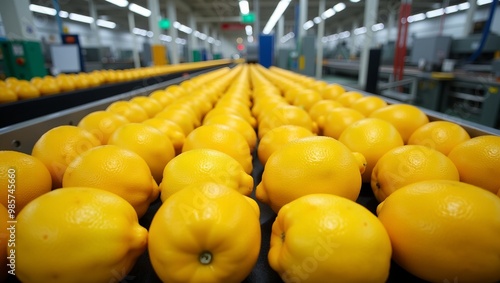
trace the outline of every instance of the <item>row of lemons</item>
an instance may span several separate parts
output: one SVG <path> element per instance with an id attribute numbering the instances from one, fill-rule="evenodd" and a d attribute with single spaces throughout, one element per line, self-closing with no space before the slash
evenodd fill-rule
<path id="1" fill-rule="evenodd" d="M 240 64 L 232 69 L 222 68 L 131 100 L 113 102 L 105 110 L 89 113 L 75 126 L 60 126 L 47 131 L 35 144 L 31 155 L 10 151 L 0 151 L 0 185 L 6 189 L 10 182 L 15 184 L 16 191 L 0 190 L 0 225 L 6 225 L 9 214 L 16 214 L 16 276 L 23 282 L 118 282 L 127 276 L 139 256 L 147 249 L 156 274 L 163 282 L 242 282 L 250 273 L 258 259 L 261 243 L 259 207 L 251 196 L 254 187 L 252 154 L 255 150 L 264 170 L 255 191 L 255 199 L 270 206 L 278 214 L 273 223 L 268 262 L 285 282 L 386 282 L 392 260 L 414 275 L 431 282 L 497 282 L 500 278 L 500 188 L 495 176 L 500 175 L 500 137 L 487 135 L 472 138 L 460 125 L 444 121 L 431 121 L 419 108 L 404 104 L 387 105 L 383 99 L 346 90 L 338 84 L 329 84 L 274 67 Z M 370 184 L 378 205 L 376 215 L 357 203 L 363 182 Z M 159 197 L 162 202 L 147 230 L 137 222 Z M 6 259 L 13 247 L 1 248 L 0 261 Z M 10 193 L 15 193 L 15 207 L 8 201 Z"/>
<path id="2" fill-rule="evenodd" d="M 68 74 L 62 73 L 55 76 L 49 75 L 42 77 L 35 77 L 29 80 L 18 79 L 14 77 L 10 77 L 4 80 L 0 80 L 0 104 L 35 98 L 78 90 L 96 87 L 105 84 L 118 83 L 158 76 L 181 71 L 186 71 L 191 69 L 220 64 L 224 63 L 228 60 L 218 60 L 207 62 L 189 63 L 165 66 L 154 66 L 135 69 L 115 70 L 97 70 L 87 73 L 83 72 L 76 74 Z"/>

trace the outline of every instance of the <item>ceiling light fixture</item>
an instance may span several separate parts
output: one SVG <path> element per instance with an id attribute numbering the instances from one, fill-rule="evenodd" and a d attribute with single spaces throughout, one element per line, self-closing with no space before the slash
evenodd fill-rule
<path id="1" fill-rule="evenodd" d="M 249 4 L 247 0 L 241 0 L 243 1 L 239 1 L 239 6 L 241 14 L 245 15 L 249 13 L 250 12 L 249 9 Z"/>
<path id="2" fill-rule="evenodd" d="M 360 35 L 366 33 L 367 31 L 366 27 L 362 27 L 354 29 L 353 33 L 355 34 L 353 35 Z"/>
<path id="3" fill-rule="evenodd" d="M 151 13 L 151 11 L 150 10 L 143 7 L 134 3 L 131 3 L 128 7 L 130 11 L 136 13 L 145 17 L 150 17 Z"/>
<path id="4" fill-rule="evenodd" d="M 432 18 L 440 16 L 444 14 L 444 10 L 443 8 L 439 8 L 439 9 L 432 10 L 427 12 L 426 13 L 427 18 Z"/>
<path id="5" fill-rule="evenodd" d="M 453 13 L 459 11 L 459 9 L 458 5 L 451 5 L 453 6 L 449 6 L 445 8 L 444 12 L 447 14 Z"/>
<path id="6" fill-rule="evenodd" d="M 101 19 L 98 19 L 96 23 L 98 26 L 108 28 L 110 29 L 114 29 L 116 27 L 116 23 L 109 21 Z"/>
<path id="7" fill-rule="evenodd" d="M 253 29 L 251 25 L 247 25 L 246 24 L 245 29 L 247 36 L 251 36 L 253 32 Z"/>
<path id="8" fill-rule="evenodd" d="M 126 0 L 104 0 L 110 3 L 120 7 L 124 7 L 128 6 L 129 2 Z"/>
<path id="9" fill-rule="evenodd" d="M 68 18 L 69 14 L 68 12 L 60 10 L 62 11 L 59 12 L 59 16 L 62 18 Z"/>
<path id="10" fill-rule="evenodd" d="M 462 3 L 458 5 L 459 10 L 466 10 L 470 8 L 470 3 L 466 2 Z"/>
<path id="11" fill-rule="evenodd" d="M 335 12 L 339 12 L 343 11 L 346 7 L 347 6 L 343 3 L 341 2 L 333 6 L 333 8 Z"/>
<path id="12" fill-rule="evenodd" d="M 80 22 L 87 23 L 89 24 L 94 22 L 94 18 L 93 18 L 89 16 L 82 15 L 74 13 L 70 13 L 69 15 L 69 19 Z"/>
<path id="13" fill-rule="evenodd" d="M 489 4 L 493 2 L 493 0 L 477 0 L 477 5 L 480 5 L 478 6 Z"/>
<path id="14" fill-rule="evenodd" d="M 420 13 L 418 14 L 412 15 L 407 18 L 407 21 L 410 23 L 424 20 L 425 18 L 426 20 L 426 15 L 424 13 Z"/>
<path id="15" fill-rule="evenodd" d="M 336 12 L 332 9 L 334 8 L 330 8 L 328 9 L 321 14 L 321 18 L 324 20 L 329 18 L 333 16 Z"/>
<path id="16" fill-rule="evenodd" d="M 303 24 L 303 28 L 306 30 L 308 30 L 314 26 L 314 25 L 313 21 L 310 20 L 308 21 Z"/>
<path id="17" fill-rule="evenodd" d="M 56 11 L 55 9 L 48 7 L 32 4 L 29 5 L 29 10 L 33 12 L 35 12 L 48 15 L 55 16 L 57 12 Z"/>
<path id="18" fill-rule="evenodd" d="M 277 5 L 273 13 L 266 24 L 263 31 L 264 34 L 269 34 L 273 29 L 277 22 L 281 17 L 286 10 L 289 5 L 291 0 L 281 0 Z"/>

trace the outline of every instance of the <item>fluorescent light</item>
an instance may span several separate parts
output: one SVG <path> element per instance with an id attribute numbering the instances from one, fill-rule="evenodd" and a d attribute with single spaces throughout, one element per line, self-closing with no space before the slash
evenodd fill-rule
<path id="1" fill-rule="evenodd" d="M 477 5 L 481 5 L 480 6 L 482 5 L 489 4 L 493 2 L 492 0 L 477 0 Z"/>
<path id="2" fill-rule="evenodd" d="M 173 24 L 173 27 L 177 29 L 182 25 L 178 22 L 176 20 Z"/>
<path id="3" fill-rule="evenodd" d="M 172 41 L 172 37 L 164 34 L 160 34 L 159 37 L 160 40 L 163 41 L 170 42 Z"/>
<path id="4" fill-rule="evenodd" d="M 97 25 L 103 27 L 111 29 L 114 29 L 116 27 L 116 23 L 109 21 L 101 19 L 98 19 L 97 21 Z"/>
<path id="5" fill-rule="evenodd" d="M 59 12 L 59 16 L 62 18 L 68 18 L 69 14 L 67 11 L 60 10 L 62 11 Z"/>
<path id="6" fill-rule="evenodd" d="M 193 35 L 196 37 L 199 37 L 201 33 L 198 31 L 194 31 Z"/>
<path id="7" fill-rule="evenodd" d="M 426 19 L 426 15 L 424 13 L 420 13 L 418 14 L 412 15 L 407 18 L 407 21 L 410 23 L 420 21 Z"/>
<path id="8" fill-rule="evenodd" d="M 206 40 L 208 37 L 206 34 L 202 33 L 201 33 L 199 37 L 201 40 Z"/>
<path id="9" fill-rule="evenodd" d="M 328 9 L 321 14 L 321 18 L 323 19 L 327 19 L 331 17 L 337 13 L 332 9 L 334 8 L 330 8 Z"/>
<path id="10" fill-rule="evenodd" d="M 426 13 L 427 18 L 432 18 L 440 16 L 444 14 L 444 10 L 443 8 L 439 8 L 439 9 L 432 10 L 427 12 Z"/>
<path id="11" fill-rule="evenodd" d="M 350 37 L 350 35 L 351 35 L 349 31 L 346 31 L 339 33 L 339 37 L 337 38 L 342 39 Z"/>
<path id="12" fill-rule="evenodd" d="M 239 6 L 241 14 L 245 15 L 249 13 L 249 5 L 248 1 L 244 0 L 243 1 L 239 1 Z"/>
<path id="13" fill-rule="evenodd" d="M 150 38 L 152 38 L 154 35 L 155 34 L 151 31 L 147 31 L 146 36 Z"/>
<path id="14" fill-rule="evenodd" d="M 120 7 L 125 7 L 129 5 L 128 1 L 124 0 L 104 0 L 110 3 Z"/>
<path id="15" fill-rule="evenodd" d="M 446 10 L 444 10 L 446 14 L 454 13 L 455 12 L 459 11 L 459 9 L 458 5 L 451 5 L 453 6 L 449 6 L 444 9 Z"/>
<path id="16" fill-rule="evenodd" d="M 251 36 L 253 32 L 253 29 L 251 25 L 247 25 L 246 24 L 245 29 L 247 36 Z"/>
<path id="17" fill-rule="evenodd" d="M 273 13 L 266 24 L 263 31 L 264 34 L 269 34 L 273 29 L 277 22 L 281 17 L 287 8 L 291 0 L 281 0 L 277 5 Z"/>
<path id="18" fill-rule="evenodd" d="M 150 17 L 151 13 L 151 11 L 150 10 L 143 7 L 134 3 L 131 3 L 128 7 L 130 11 L 136 13 L 145 17 Z"/>
<path id="19" fill-rule="evenodd" d="M 384 24 L 382 23 L 378 23 L 372 26 L 372 31 L 377 32 L 375 31 L 379 31 L 383 29 L 384 29 Z"/>
<path id="20" fill-rule="evenodd" d="M 212 37 L 208 37 L 207 42 L 211 44 L 213 44 L 215 41 L 216 40 Z"/>
<path id="21" fill-rule="evenodd" d="M 291 39 L 294 38 L 295 34 L 292 32 L 289 33 L 283 36 L 280 40 L 281 43 L 285 43 Z"/>
<path id="22" fill-rule="evenodd" d="M 351 0 L 349 1 L 355 3 L 360 2 L 360 0 Z"/>
<path id="23" fill-rule="evenodd" d="M 55 16 L 57 12 L 56 11 L 55 9 L 48 7 L 32 4 L 29 5 L 29 10 L 33 12 L 35 12 L 48 15 Z"/>
<path id="24" fill-rule="evenodd" d="M 314 25 L 313 21 L 310 20 L 308 21 L 303 24 L 303 28 L 306 30 L 307 30 L 313 27 Z"/>
<path id="25" fill-rule="evenodd" d="M 147 34 L 147 30 L 142 29 L 138 28 L 133 28 L 132 33 L 136 34 L 137 35 L 146 36 Z"/>
<path id="26" fill-rule="evenodd" d="M 69 19 L 76 21 L 85 23 L 89 23 L 89 24 L 94 22 L 94 18 L 87 16 L 74 13 L 70 13 L 69 15 Z"/>
<path id="27" fill-rule="evenodd" d="M 249 35 L 251 36 L 247 36 L 247 41 L 250 43 L 252 43 L 254 40 L 253 36 Z"/>
<path id="28" fill-rule="evenodd" d="M 462 3 L 458 5 L 459 10 L 466 10 L 470 8 L 470 3 L 466 2 Z"/>
<path id="29" fill-rule="evenodd" d="M 186 44 L 186 40 L 181 38 L 176 38 L 175 41 L 175 43 L 182 45 L 185 45 Z"/>
<path id="30" fill-rule="evenodd" d="M 340 12 L 344 10 L 346 7 L 347 6 L 343 3 L 341 2 L 333 6 L 333 10 L 336 12 Z"/>
<path id="31" fill-rule="evenodd" d="M 363 34 L 367 32 L 367 28 L 365 27 L 359 27 L 361 28 L 357 28 L 352 32 L 356 35 L 360 35 Z"/>
<path id="32" fill-rule="evenodd" d="M 322 19 L 319 17 L 315 17 L 313 20 L 314 23 L 317 24 L 321 23 Z"/>
<path id="33" fill-rule="evenodd" d="M 193 30 L 192 29 L 192 28 L 186 26 L 182 24 L 181 24 L 178 29 L 183 32 L 187 34 L 191 34 Z"/>

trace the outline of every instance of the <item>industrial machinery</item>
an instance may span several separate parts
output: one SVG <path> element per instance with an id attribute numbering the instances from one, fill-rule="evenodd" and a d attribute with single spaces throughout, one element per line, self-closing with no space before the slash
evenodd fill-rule
<path id="1" fill-rule="evenodd" d="M 23 79 L 28 80 L 34 77 L 44 77 L 47 73 L 40 43 L 35 41 L 27 41 L 16 40 L 12 41 L 0 41 L 0 63 L 2 66 L 5 73 L 5 77 L 15 77 L 19 79 Z"/>

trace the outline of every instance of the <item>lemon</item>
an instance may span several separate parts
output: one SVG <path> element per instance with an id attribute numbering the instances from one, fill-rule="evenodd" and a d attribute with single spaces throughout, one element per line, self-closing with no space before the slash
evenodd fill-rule
<path id="1" fill-rule="evenodd" d="M 185 152 L 193 149 L 202 148 L 208 148 L 218 150 L 227 154 L 237 160 L 243 167 L 246 173 L 250 174 L 253 168 L 252 157 L 249 146 L 243 135 L 232 129 L 223 125 L 216 124 L 212 125 L 204 125 L 197 128 L 190 133 L 186 138 L 182 151 Z"/>
<path id="2" fill-rule="evenodd" d="M 133 266 L 136 260 L 146 248 L 148 231 L 139 225 L 136 213 L 131 205 L 117 195 L 102 190 L 91 188 L 66 188 L 52 191 L 30 202 L 17 217 L 16 234 L 16 275 L 20 281 L 30 283 L 41 282 L 100 282 L 104 283 L 119 281 L 125 277 Z"/>
<path id="3" fill-rule="evenodd" d="M 373 169 L 371 179 L 371 187 L 379 203 L 395 191 L 406 185 L 417 182 L 427 180 L 450 180 L 459 181 L 459 176 L 457 168 L 449 158 L 440 152 L 424 146 L 416 145 L 407 145 L 394 148 L 385 153 L 378 161 Z"/>
<path id="4" fill-rule="evenodd" d="M 155 100 L 161 104 L 164 107 L 168 106 L 175 98 L 174 96 L 168 93 L 163 90 L 157 90 L 153 92 L 147 96 Z"/>
<path id="5" fill-rule="evenodd" d="M 358 99 L 351 104 L 350 107 L 351 108 L 358 111 L 363 114 L 363 115 L 368 116 L 374 111 L 384 107 L 388 104 L 382 99 L 378 97 L 374 96 L 367 96 Z"/>
<path id="6" fill-rule="evenodd" d="M 17 95 L 19 99 L 31 99 L 36 98 L 41 96 L 40 91 L 34 86 L 28 82 L 26 81 L 22 81 L 16 86 L 15 90 Z"/>
<path id="7" fill-rule="evenodd" d="M 394 104 L 384 107 L 380 108 L 371 113 L 369 117 L 373 118 L 377 118 L 388 121 L 396 127 L 400 133 L 405 143 L 406 143 L 415 130 L 429 122 L 427 115 L 421 110 L 415 106 L 407 104 Z"/>
<path id="8" fill-rule="evenodd" d="M 321 132 L 323 131 L 326 119 L 326 117 L 329 113 L 332 110 L 339 107 L 343 107 L 343 105 L 339 102 L 332 100 L 320 100 L 312 106 L 309 110 L 309 114 L 313 121 L 317 123 L 318 127 Z"/>
<path id="9" fill-rule="evenodd" d="M 100 140 L 101 144 L 107 144 L 110 136 L 117 128 L 130 122 L 125 118 L 125 117 L 115 113 L 107 111 L 96 111 L 88 114 L 81 119 L 77 126 L 88 131 L 93 134 Z"/>
<path id="10" fill-rule="evenodd" d="M 123 116 L 131 122 L 141 122 L 149 118 L 147 112 L 141 107 L 138 104 L 127 101 L 116 101 L 109 105 L 106 110 Z"/>
<path id="11" fill-rule="evenodd" d="M 260 249 L 261 236 L 258 204 L 252 199 L 244 196 L 232 189 L 220 184 L 210 183 L 198 183 L 187 187 L 168 198 L 162 205 L 153 218 L 150 228 L 148 249 L 152 265 L 159 278 L 164 282 L 242 282 L 249 274 L 257 261 Z M 176 227 L 184 227 L 181 229 L 172 229 Z"/>
<path id="12" fill-rule="evenodd" d="M 43 163 L 38 159 L 30 155 L 24 153 L 13 151 L 0 151 L 0 186 L 5 189 L 0 190 L 0 204 L 6 207 L 12 208 L 16 215 L 32 200 L 52 190 L 52 179 L 49 171 Z"/>
<path id="13" fill-rule="evenodd" d="M 62 179 L 67 166 L 76 158 L 85 152 L 94 147 L 101 145 L 100 141 L 91 133 L 81 128 L 74 126 L 58 126 L 44 133 L 36 142 L 32 150 L 32 156 L 40 160 L 50 172 L 52 180 L 52 188 L 60 188 L 62 183 Z"/>
<path id="14" fill-rule="evenodd" d="M 495 193 L 500 190 L 500 185 L 498 181 L 498 176 L 500 176 L 500 137 L 489 135 L 479 136 L 463 142 L 454 147 L 448 156 L 456 166 L 460 175 L 460 181 L 468 183 L 485 189 Z"/>
<path id="15" fill-rule="evenodd" d="M 103 189 L 119 195 L 126 200 L 133 206 L 137 213 L 138 217 L 142 217 L 146 212 L 150 203 L 157 199 L 159 192 L 158 186 L 151 174 L 151 172 L 146 162 L 137 154 L 129 150 L 113 145 L 104 145 L 92 149 L 86 152 L 71 162 L 63 177 L 63 187 L 70 187 L 85 186 Z"/>
<path id="16" fill-rule="evenodd" d="M 292 141 L 305 137 L 316 136 L 311 131 L 305 128 L 300 126 L 290 125 L 285 125 L 273 129 L 266 133 L 262 138 L 259 143 L 258 149 L 257 151 L 260 162 L 265 165 L 270 156 L 286 144 Z"/>
<path id="17" fill-rule="evenodd" d="M 10 89 L 5 86 L 0 86 L 0 103 L 4 103 L 13 102 L 18 100 L 18 96 L 15 91 L 14 91 Z"/>
<path id="18" fill-rule="evenodd" d="M 306 137 L 288 143 L 283 147 L 272 154 L 265 165 L 261 182 L 256 189 L 256 195 L 257 199 L 269 205 L 276 213 L 284 205 L 302 196 L 317 193 L 326 193 L 338 195 L 355 201 L 359 195 L 361 187 L 361 175 L 358 161 L 352 153 L 346 146 L 334 139 L 327 137 Z"/>
<path id="19" fill-rule="evenodd" d="M 258 135 L 260 139 L 269 131 L 277 127 L 284 125 L 295 125 L 304 127 L 314 133 L 317 133 L 317 124 L 311 118 L 305 110 L 299 107 L 295 106 L 288 105 L 284 105 L 271 110 L 264 118 L 260 120 L 258 127 Z"/>
<path id="20" fill-rule="evenodd" d="M 356 122 L 349 126 L 343 131 L 338 140 L 348 147 L 351 151 L 361 153 L 366 159 L 367 163 L 366 168 L 362 175 L 363 182 L 370 182 L 372 171 L 379 159 L 388 151 L 394 148 L 404 145 L 402 137 L 393 125 L 383 120 L 374 118 L 367 118 Z"/>
<path id="21" fill-rule="evenodd" d="M 163 180 L 160 186 L 162 202 L 164 201 L 174 193 L 181 190 L 191 184 L 206 182 L 212 182 L 224 185 L 234 189 L 243 194 L 249 196 L 253 189 L 253 177 L 247 174 L 244 170 L 240 163 L 230 156 L 222 152 L 211 149 L 193 149 L 177 156 L 168 163 L 163 172 Z"/>
<path id="22" fill-rule="evenodd" d="M 309 111 L 313 105 L 322 99 L 322 97 L 320 93 L 316 91 L 308 89 L 300 91 L 296 96 L 295 96 L 293 101 L 293 105 L 303 108 L 307 111 Z"/>
<path id="23" fill-rule="evenodd" d="M 340 102 L 342 104 L 346 107 L 349 107 L 357 101 L 362 98 L 363 98 L 363 94 L 360 93 L 355 91 L 350 91 L 346 92 L 337 97 L 336 101 Z"/>
<path id="24" fill-rule="evenodd" d="M 218 115 L 214 115 L 204 120 L 203 125 L 219 124 L 224 125 L 229 127 L 235 130 L 244 136 L 248 143 L 251 151 L 253 151 L 256 145 L 257 141 L 257 135 L 253 127 L 243 118 L 239 116 L 231 114 L 222 114 Z"/>
<path id="25" fill-rule="evenodd" d="M 183 130 L 185 137 L 196 127 L 196 123 L 197 118 L 195 113 L 190 110 L 186 109 L 180 109 L 176 107 L 172 107 L 173 103 L 170 106 L 157 114 L 155 118 L 165 119 L 173 122 L 180 126 Z"/>
<path id="26" fill-rule="evenodd" d="M 324 99 L 334 100 L 338 98 L 339 96 L 345 92 L 345 88 L 342 86 L 338 84 L 332 84 L 325 87 L 322 93 Z"/>
<path id="27" fill-rule="evenodd" d="M 410 137 L 408 141 L 408 144 L 424 145 L 439 151 L 446 155 L 448 155 L 455 146 L 465 141 L 470 139 L 470 137 L 466 130 L 459 125 L 448 121 L 434 121 L 417 128 Z"/>
<path id="28" fill-rule="evenodd" d="M 323 131 L 323 135 L 338 139 L 342 133 L 348 126 L 357 121 L 361 120 L 366 117 L 358 111 L 349 108 L 343 107 L 339 107 L 330 111 L 326 116 Z"/>
<path id="29" fill-rule="evenodd" d="M 185 139 L 185 135 L 183 129 L 177 124 L 169 120 L 158 118 L 150 118 L 142 123 L 153 127 L 166 134 L 172 143 L 176 154 L 180 154 L 182 151 L 182 147 L 184 143 Z"/>
<path id="30" fill-rule="evenodd" d="M 130 102 L 138 105 L 145 110 L 149 117 L 150 118 L 154 117 L 159 112 L 164 109 L 163 108 L 162 104 L 153 98 L 142 96 L 138 96 L 131 99 Z"/>
<path id="31" fill-rule="evenodd" d="M 380 221 L 369 210 L 358 204 L 345 198 L 328 194 L 311 194 L 297 199 L 282 207 L 273 223 L 270 247 L 268 257 L 271 267 L 278 272 L 284 282 L 327 282 L 333 280 L 337 282 L 387 282 L 391 261 L 391 243 L 388 235 Z"/>
<path id="32" fill-rule="evenodd" d="M 377 208 L 378 217 L 385 227 L 391 239 L 393 250 L 393 258 L 398 264 L 411 273 L 427 281 L 434 282 L 496 282 L 500 280 L 500 244 L 498 240 L 500 233 L 500 198 L 489 192 L 474 186 L 456 181 L 441 180 L 414 183 L 404 187 L 393 193 L 383 202 Z"/>
<path id="33" fill-rule="evenodd" d="M 118 146 L 127 149 L 136 153 L 144 159 L 148 165 L 151 171 L 151 173 L 157 183 L 161 182 L 163 171 L 166 165 L 175 155 L 174 147 L 167 135 L 153 127 L 142 123 L 129 123 L 118 128 L 109 138 L 108 144 Z"/>

